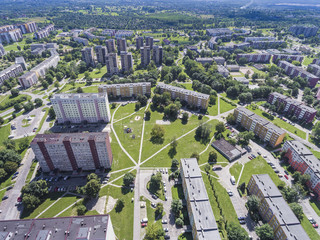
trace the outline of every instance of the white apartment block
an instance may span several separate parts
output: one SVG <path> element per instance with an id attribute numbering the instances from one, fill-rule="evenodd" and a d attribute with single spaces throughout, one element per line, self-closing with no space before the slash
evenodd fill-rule
<path id="1" fill-rule="evenodd" d="M 92 132 L 90 133 L 73 133 L 51 134 L 38 134 L 33 140 L 30 145 L 40 166 L 44 172 L 49 172 L 58 169 L 62 171 L 76 171 L 80 169 L 85 170 L 91 170 L 105 168 L 111 168 L 113 158 L 110 145 L 109 134 L 106 132 Z"/>
<path id="2" fill-rule="evenodd" d="M 21 64 L 14 64 L 0 72 L 0 85 L 2 85 L 4 81 L 9 79 L 11 77 L 16 77 L 23 72 L 23 68 Z"/>
<path id="3" fill-rule="evenodd" d="M 55 94 L 51 99 L 52 105 L 55 112 L 58 123 L 63 123 L 68 122 L 75 123 L 90 122 L 88 123 L 106 122 L 110 122 L 110 114 L 109 103 L 107 94 L 103 93 L 82 93 L 80 94 Z"/>
<path id="4" fill-rule="evenodd" d="M 40 30 L 35 33 L 35 37 L 38 39 L 41 39 L 49 36 L 51 31 L 54 31 L 54 26 L 55 25 L 51 24 L 45 27 L 45 28 Z"/>
<path id="5" fill-rule="evenodd" d="M 17 29 L 13 29 L 6 32 L 1 32 L 0 35 L 0 43 L 5 42 L 7 43 L 16 42 L 23 38 L 23 36 L 21 31 L 18 27 Z"/>

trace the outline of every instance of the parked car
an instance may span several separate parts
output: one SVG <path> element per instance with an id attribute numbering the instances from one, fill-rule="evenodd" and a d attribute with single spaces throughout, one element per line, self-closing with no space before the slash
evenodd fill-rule
<path id="1" fill-rule="evenodd" d="M 165 219 L 163 219 L 162 222 L 162 224 L 167 224 L 169 222 Z"/>
<path id="2" fill-rule="evenodd" d="M 168 228 L 163 228 L 164 231 L 167 232 L 169 231 Z"/>
<path id="3" fill-rule="evenodd" d="M 157 196 L 153 194 L 152 197 L 152 198 L 157 199 L 159 198 Z"/>
<path id="4" fill-rule="evenodd" d="M 13 188 L 13 186 L 9 186 L 6 190 L 8 191 L 9 190 Z"/>
<path id="5" fill-rule="evenodd" d="M 147 223 L 141 223 L 141 227 L 143 228 L 147 226 Z"/>
<path id="6" fill-rule="evenodd" d="M 240 220 L 239 222 L 241 225 L 246 224 L 246 221 L 244 220 Z"/>
<path id="7" fill-rule="evenodd" d="M 228 188 L 227 192 L 229 196 L 233 196 L 233 194 L 231 190 L 229 189 Z"/>
<path id="8" fill-rule="evenodd" d="M 276 169 L 273 171 L 278 174 L 280 171 Z"/>
<path id="9" fill-rule="evenodd" d="M 312 217 L 308 217 L 308 219 L 311 224 L 315 224 L 316 222 Z"/>
<path id="10" fill-rule="evenodd" d="M 286 170 L 284 171 L 286 175 L 289 175 L 288 171 Z"/>
<path id="11" fill-rule="evenodd" d="M 266 159 L 268 157 L 266 155 L 262 155 L 264 156 L 262 157 Z"/>
<path id="12" fill-rule="evenodd" d="M 153 208 L 156 208 L 156 204 L 152 202 L 151 205 Z"/>
<path id="13" fill-rule="evenodd" d="M 261 155 L 261 152 L 258 151 L 257 154 L 260 155 Z"/>
<path id="14" fill-rule="evenodd" d="M 312 224 L 312 225 L 314 228 L 318 228 L 318 224 L 314 223 L 316 224 Z"/>
<path id="15" fill-rule="evenodd" d="M 238 217 L 239 222 L 241 220 L 245 220 L 245 217 Z"/>
<path id="16" fill-rule="evenodd" d="M 143 203 L 141 203 L 140 206 L 141 208 L 145 208 L 145 204 Z"/>
<path id="17" fill-rule="evenodd" d="M 164 238 L 166 239 L 170 239 L 170 236 L 169 235 L 165 235 Z"/>
<path id="18" fill-rule="evenodd" d="M 284 176 L 288 181 L 288 175 L 284 175 Z"/>
<path id="19" fill-rule="evenodd" d="M 278 177 L 281 178 L 284 176 L 282 174 L 278 174 Z"/>
<path id="20" fill-rule="evenodd" d="M 5 196 L 1 199 L 4 200 L 8 199 L 8 196 Z"/>
<path id="21" fill-rule="evenodd" d="M 148 222 L 148 218 L 143 218 L 141 221 L 141 223 L 147 223 Z"/>

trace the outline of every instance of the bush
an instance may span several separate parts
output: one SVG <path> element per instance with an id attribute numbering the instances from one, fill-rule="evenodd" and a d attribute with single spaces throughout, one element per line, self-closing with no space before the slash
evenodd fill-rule
<path id="1" fill-rule="evenodd" d="M 80 215 L 84 215 L 85 214 L 87 210 L 86 206 L 82 205 L 81 205 L 77 207 L 77 213 L 80 217 Z"/>

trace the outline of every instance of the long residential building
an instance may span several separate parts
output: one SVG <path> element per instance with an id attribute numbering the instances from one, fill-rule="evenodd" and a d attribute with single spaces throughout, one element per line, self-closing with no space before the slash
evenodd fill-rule
<path id="1" fill-rule="evenodd" d="M 6 56 L 6 52 L 2 44 L 0 44 L 0 57 L 4 56 L 5 54 Z"/>
<path id="2" fill-rule="evenodd" d="M 252 48 L 257 49 L 264 49 L 273 48 L 286 47 L 286 42 L 281 40 L 279 41 L 271 40 L 273 41 L 252 41 L 250 45 Z"/>
<path id="3" fill-rule="evenodd" d="M 274 41 L 277 39 L 274 37 L 268 37 L 264 36 L 266 37 L 247 37 L 245 38 L 245 42 L 261 41 Z"/>
<path id="4" fill-rule="evenodd" d="M 75 37 L 72 39 L 76 42 L 83 44 L 85 46 L 87 46 L 89 43 L 87 39 L 79 37 Z"/>
<path id="5" fill-rule="evenodd" d="M 303 34 L 305 38 L 306 37 L 311 37 L 316 35 L 319 28 L 313 25 L 311 26 L 298 25 L 294 25 L 289 28 L 289 31 L 293 33 L 294 35 L 298 35 Z"/>
<path id="6" fill-rule="evenodd" d="M 315 75 L 315 76 L 320 77 L 320 66 L 316 64 L 309 64 L 308 67 L 308 71 Z"/>
<path id="7" fill-rule="evenodd" d="M 64 217 L 46 218 L 28 219 L 6 220 L 0 221 L 0 227 L 3 231 L 1 233 L 2 239 L 9 240 L 19 239 L 22 240 L 28 239 L 43 240 L 51 240 L 55 239 L 64 240 L 96 239 L 103 240 L 116 240 L 116 238 L 111 220 L 110 215 L 92 215 L 90 216 L 80 216 Z"/>
<path id="8" fill-rule="evenodd" d="M 299 76 L 303 78 L 306 78 L 310 87 L 315 87 L 315 86 L 319 80 L 319 77 L 318 77 L 313 74 L 312 74 L 300 67 L 298 67 L 286 61 L 279 61 L 278 66 L 284 70 L 286 74 L 293 78 Z"/>
<path id="9" fill-rule="evenodd" d="M 268 100 L 269 103 L 278 107 L 279 107 L 279 104 L 283 104 L 283 112 L 287 114 L 294 115 L 299 120 L 303 120 L 307 123 L 312 122 L 317 114 L 317 110 L 313 108 L 307 106 L 301 102 L 291 98 L 283 95 L 277 92 L 274 92 L 269 95 Z"/>
<path id="10" fill-rule="evenodd" d="M 269 63 L 272 55 L 270 54 L 238 54 L 237 57 L 237 61 L 238 61 L 242 58 L 248 59 L 247 60 L 248 62 L 261 63 Z"/>
<path id="11" fill-rule="evenodd" d="M 278 61 L 277 60 L 281 61 L 282 60 L 291 62 L 293 61 L 297 61 L 301 63 L 302 63 L 303 59 L 304 61 L 304 56 L 300 55 L 295 55 L 279 54 L 274 54 L 272 60 L 274 62 Z"/>
<path id="12" fill-rule="evenodd" d="M 44 172 L 48 172 L 56 170 L 65 171 L 92 170 L 104 168 L 106 169 L 110 169 L 112 164 L 112 154 L 108 132 L 91 132 L 89 133 L 70 133 L 48 134 L 39 134 L 35 136 L 30 145 L 40 166 Z"/>
<path id="13" fill-rule="evenodd" d="M 12 78 L 19 76 L 24 70 L 22 64 L 14 63 L 16 64 L 14 64 L 0 72 L 0 85 L 2 85 L 4 81 L 10 79 L 8 78 L 14 77 Z"/>
<path id="14" fill-rule="evenodd" d="M 150 96 L 151 94 L 151 83 L 149 82 L 142 82 L 138 83 L 131 83 L 117 84 L 113 84 L 103 85 L 98 88 L 99 93 L 107 93 L 108 97 L 136 97 L 139 95 L 143 95 Z"/>
<path id="15" fill-rule="evenodd" d="M 259 175 L 252 175 L 249 181 L 247 188 L 251 195 L 256 195 L 260 200 L 259 213 L 263 220 L 269 224 L 273 230 L 275 240 L 310 240 L 307 234 L 304 230 L 299 221 L 283 197 L 281 193 L 268 174 L 261 174 Z"/>
<path id="16" fill-rule="evenodd" d="M 216 36 L 227 35 L 232 35 L 233 33 L 233 31 L 227 28 L 215 28 L 211 29 L 206 29 L 207 35 L 214 37 Z"/>
<path id="17" fill-rule="evenodd" d="M 21 30 L 23 34 L 36 32 L 38 28 L 37 29 L 37 25 L 36 22 L 29 22 L 22 24 L 18 26 Z"/>
<path id="18" fill-rule="evenodd" d="M 166 91 L 170 93 L 172 99 L 179 98 L 181 102 L 182 101 L 186 101 L 189 105 L 197 107 L 203 109 L 207 109 L 209 101 L 209 95 L 197 92 L 174 86 L 162 83 L 158 83 L 157 87 L 161 89 L 162 92 Z"/>
<path id="19" fill-rule="evenodd" d="M 24 74 L 18 78 L 20 84 L 23 88 L 27 88 L 30 87 L 38 82 L 38 78 L 41 77 L 43 78 L 51 67 L 55 68 L 60 60 L 59 54 L 55 51 L 57 50 L 52 49 L 51 51 L 50 49 L 51 55 L 51 56 L 33 68 L 28 72 Z"/>
<path id="20" fill-rule="evenodd" d="M 0 43 L 4 42 L 6 43 L 17 42 L 23 38 L 23 36 L 21 30 L 18 28 L 3 32 L 1 32 L 0 35 Z"/>
<path id="21" fill-rule="evenodd" d="M 310 175 L 310 179 L 307 184 L 316 194 L 319 201 L 320 199 L 320 165 L 319 161 L 305 145 L 298 141 L 293 140 L 291 141 L 286 141 L 282 149 L 285 153 L 285 157 L 287 158 L 289 163 L 294 169 L 302 174 L 306 174 Z"/>
<path id="22" fill-rule="evenodd" d="M 94 52 L 92 47 L 88 47 L 81 50 L 82 57 L 82 59 L 86 64 L 88 66 L 95 66 Z"/>
<path id="23" fill-rule="evenodd" d="M 36 32 L 35 31 L 35 36 L 37 39 L 41 39 L 49 36 L 52 31 L 54 31 L 54 24 L 51 24 L 45 27 L 45 28 L 40 30 Z"/>
<path id="24" fill-rule="evenodd" d="M 181 159 L 180 170 L 184 195 L 187 203 L 187 209 L 189 217 L 192 230 L 192 235 L 194 240 L 221 240 L 220 236 L 219 231 L 213 212 L 210 202 L 198 163 L 196 158 L 188 158 L 186 159 Z"/>
<path id="25" fill-rule="evenodd" d="M 105 65 L 106 63 L 107 48 L 104 46 L 98 45 L 100 46 L 95 46 L 95 49 L 94 47 L 96 54 L 97 62 L 102 64 Z"/>
<path id="26" fill-rule="evenodd" d="M 258 115 L 243 107 L 239 107 L 234 110 L 234 115 L 236 119 L 236 122 L 249 131 L 252 131 L 256 135 L 263 141 L 268 143 L 273 147 L 277 146 L 282 143 L 283 140 L 286 134 L 286 132 L 280 128 L 276 126 L 264 118 Z"/>
<path id="27" fill-rule="evenodd" d="M 90 122 L 88 123 L 109 122 L 110 120 L 110 114 L 109 103 L 107 94 L 99 93 L 79 93 L 77 94 L 56 94 L 51 98 L 51 102 L 57 118 L 58 123 L 64 123 L 66 122 L 75 123 Z"/>

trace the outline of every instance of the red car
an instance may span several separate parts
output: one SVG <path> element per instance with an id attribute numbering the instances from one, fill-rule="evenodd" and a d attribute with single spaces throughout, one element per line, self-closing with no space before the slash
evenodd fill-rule
<path id="1" fill-rule="evenodd" d="M 316 224 L 312 224 L 312 225 L 314 228 L 318 228 L 318 224 L 314 223 Z"/>
<path id="2" fill-rule="evenodd" d="M 22 200 L 21 196 L 20 198 L 19 196 L 17 199 L 17 202 L 21 202 Z"/>
<path id="3" fill-rule="evenodd" d="M 288 180 L 288 176 L 286 175 L 283 176 Z"/>
<path id="4" fill-rule="evenodd" d="M 141 223 L 141 227 L 143 228 L 147 226 L 147 223 Z"/>

